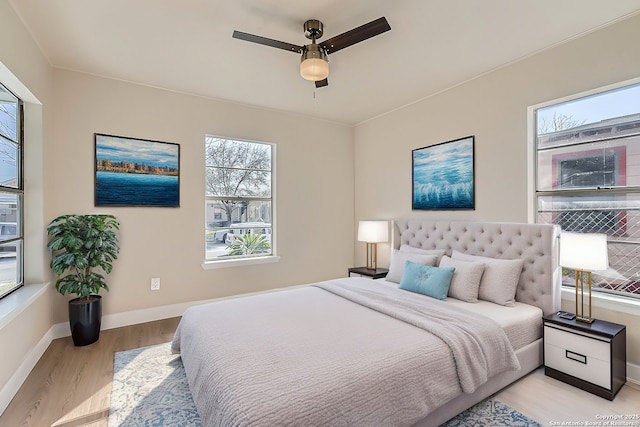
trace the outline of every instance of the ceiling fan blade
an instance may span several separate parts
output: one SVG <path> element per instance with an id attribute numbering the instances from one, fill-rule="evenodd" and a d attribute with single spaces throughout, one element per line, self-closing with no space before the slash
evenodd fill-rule
<path id="1" fill-rule="evenodd" d="M 284 42 L 263 37 L 242 32 L 238 31 L 234 31 L 232 37 L 238 39 L 251 42 L 268 46 L 285 50 L 297 53 L 302 53 L 304 47 Z"/>
<path id="2" fill-rule="evenodd" d="M 326 50 L 327 54 L 330 54 L 385 32 L 390 30 L 391 28 L 385 17 L 382 17 L 378 19 L 331 38 L 318 44 Z"/>
<path id="3" fill-rule="evenodd" d="M 319 81 L 315 81 L 315 87 L 318 88 L 328 86 L 328 78 L 326 78 L 324 79 Z"/>

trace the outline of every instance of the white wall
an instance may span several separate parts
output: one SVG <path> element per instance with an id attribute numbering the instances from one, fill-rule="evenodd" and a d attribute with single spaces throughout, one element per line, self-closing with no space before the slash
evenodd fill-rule
<path id="1" fill-rule="evenodd" d="M 640 38 L 640 15 L 630 19 L 502 68 L 427 99 L 357 126 L 354 137 L 356 221 L 367 219 L 420 218 L 526 222 L 528 218 L 527 148 L 527 107 L 533 105 L 640 76 L 640 59 L 637 42 Z M 411 150 L 422 147 L 475 134 L 476 209 L 472 211 L 411 211 Z M 596 308 L 595 317 L 626 324 L 628 336 L 628 360 L 640 366 L 640 312 L 634 315 Z M 356 260 L 364 259 L 364 245 L 357 245 Z M 382 249 L 381 263 L 388 263 L 388 245 Z"/>
<path id="2" fill-rule="evenodd" d="M 108 280 L 110 292 L 103 296 L 103 314 L 109 314 L 257 291 L 344 276 L 353 258 L 353 160 L 352 128 L 273 111 L 206 99 L 63 70 L 55 69 L 53 104 L 56 108 L 51 149 L 46 152 L 47 163 L 52 169 L 46 185 L 55 196 L 47 206 L 46 221 L 65 213 L 107 212 L 116 215 L 120 221 L 121 253 Z M 210 270 L 203 270 L 205 213 L 204 208 L 204 134 L 276 143 L 276 227 L 277 253 L 281 258 L 278 263 Z M 180 208 L 148 208 L 142 207 L 94 208 L 94 132 L 180 143 Z M 153 293 L 149 288 L 151 277 L 161 277 L 161 290 Z M 66 321 L 66 313 L 59 309 L 55 321 Z"/>

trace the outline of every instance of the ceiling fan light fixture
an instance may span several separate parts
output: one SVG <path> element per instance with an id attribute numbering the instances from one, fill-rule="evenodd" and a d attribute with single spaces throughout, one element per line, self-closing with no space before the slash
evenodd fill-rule
<path id="1" fill-rule="evenodd" d="M 328 77 L 329 73 L 328 56 L 329 55 L 353 45 L 361 42 L 390 30 L 391 28 L 385 17 L 375 20 L 318 43 L 315 42 L 322 37 L 324 32 L 323 23 L 316 19 L 307 20 L 303 25 L 305 37 L 311 40 L 311 44 L 301 46 L 239 31 L 234 31 L 232 37 L 238 39 L 301 54 L 300 73 L 303 78 L 309 81 L 314 81 L 316 88 L 328 86 Z"/>
<path id="2" fill-rule="evenodd" d="M 305 50 L 302 55 L 300 66 L 300 73 L 303 78 L 310 81 L 320 81 L 326 79 L 329 74 L 329 66 L 327 56 L 323 49 L 319 48 L 316 44 L 310 44 L 305 46 Z"/>

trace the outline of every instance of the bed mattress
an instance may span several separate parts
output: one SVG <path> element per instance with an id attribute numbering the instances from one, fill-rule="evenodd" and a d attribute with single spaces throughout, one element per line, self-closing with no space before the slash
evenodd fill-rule
<path id="1" fill-rule="evenodd" d="M 503 306 L 487 301 L 480 300 L 475 303 L 471 303 L 459 300 L 449 297 L 446 301 L 447 304 L 481 315 L 488 317 L 496 322 L 502 327 L 514 350 L 518 350 L 542 337 L 542 321 L 543 313 L 540 308 L 519 302 L 515 302 L 514 306 Z M 376 282 L 397 288 L 398 284 L 381 279 L 377 279 Z M 416 295 L 415 298 L 430 298 L 422 295 Z"/>
<path id="2" fill-rule="evenodd" d="M 173 350 L 181 353 L 194 400 L 205 425 L 236 426 L 263 425 L 343 425 L 347 426 L 392 425 L 411 425 L 443 404 L 464 392 L 471 392 L 488 378 L 501 372 L 519 369 L 519 364 L 504 333 L 493 335 L 498 329 L 493 321 L 457 310 L 455 319 L 445 318 L 439 300 L 422 311 L 421 295 L 396 290 L 392 292 L 417 305 L 389 314 L 375 310 L 323 288 L 312 286 L 290 290 L 224 301 L 190 308 L 183 317 L 173 342 Z M 471 331 L 480 325 L 482 333 L 465 342 L 449 342 L 437 328 L 427 334 L 419 323 L 426 312 L 431 317 L 442 316 L 448 326 L 454 324 L 460 330 Z M 370 279 L 352 278 L 325 282 L 327 287 L 354 287 L 366 301 L 370 293 L 375 295 L 371 304 L 376 305 L 379 292 Z M 483 367 L 477 371 L 473 365 Z"/>
<path id="3" fill-rule="evenodd" d="M 517 302 L 513 307 L 502 306 L 486 301 L 479 301 L 476 303 L 469 303 L 452 298 L 448 298 L 447 302 L 455 306 L 461 307 L 466 310 L 489 317 L 501 325 L 513 347 L 514 351 L 520 349 L 542 337 L 542 310 L 537 307 Z"/>

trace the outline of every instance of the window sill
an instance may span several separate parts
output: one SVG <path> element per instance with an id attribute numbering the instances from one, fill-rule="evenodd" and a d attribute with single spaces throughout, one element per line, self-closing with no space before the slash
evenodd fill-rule
<path id="1" fill-rule="evenodd" d="M 212 269 L 226 268 L 243 266 L 252 265 L 274 263 L 280 260 L 280 256 L 267 256 L 263 257 L 259 257 L 227 260 L 205 261 L 201 264 L 203 269 L 207 270 Z"/>
<path id="2" fill-rule="evenodd" d="M 633 315 L 640 316 L 640 299 L 628 298 L 615 295 L 594 292 L 592 296 L 592 306 L 609 310 Z M 574 304 L 576 296 L 574 288 L 562 287 L 562 300 L 569 301 Z"/>
<path id="3" fill-rule="evenodd" d="M 0 331 L 27 308 L 30 304 L 36 300 L 45 292 L 48 285 L 50 284 L 32 284 L 30 285 L 26 285 L 4 298 L 0 302 Z"/>

